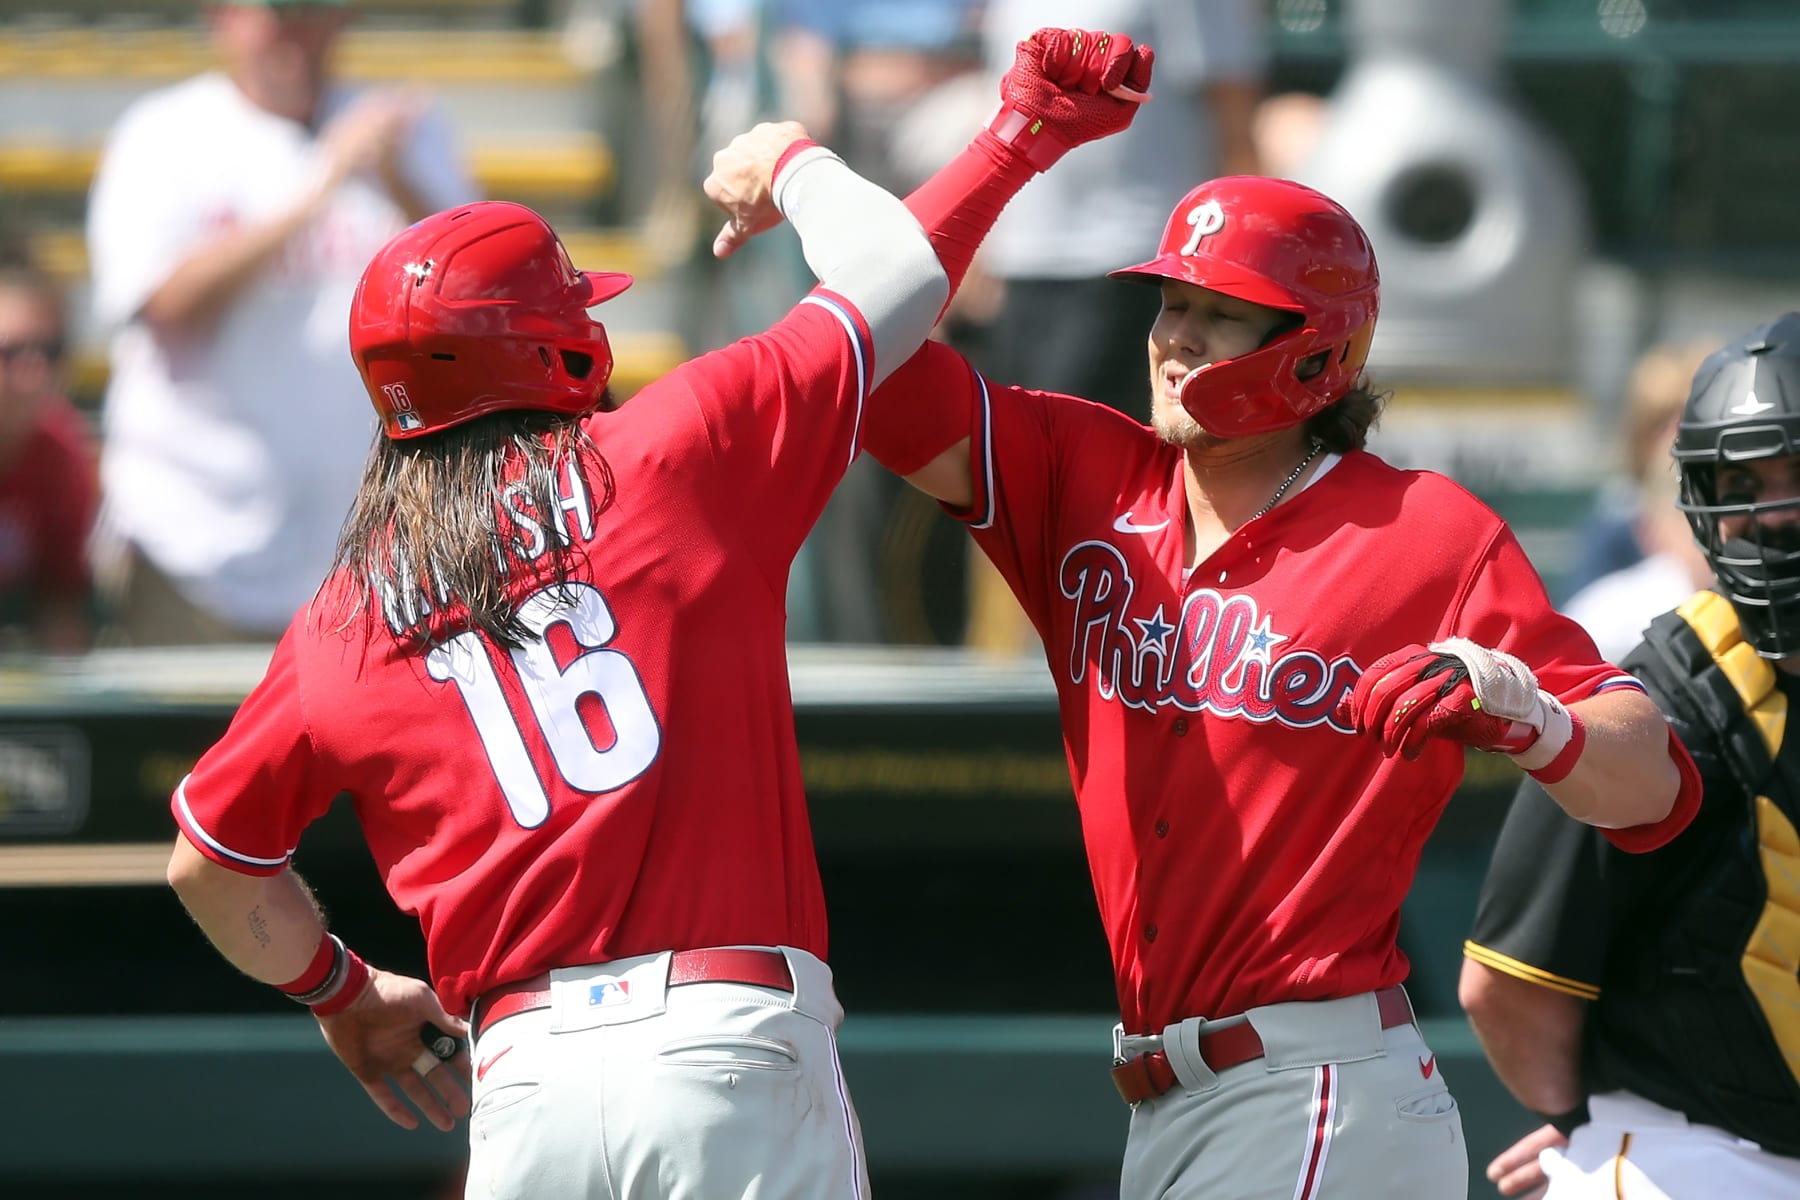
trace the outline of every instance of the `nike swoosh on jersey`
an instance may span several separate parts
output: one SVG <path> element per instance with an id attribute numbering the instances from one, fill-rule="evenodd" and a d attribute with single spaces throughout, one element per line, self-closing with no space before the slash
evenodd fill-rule
<path id="1" fill-rule="evenodd" d="M 510 1045 L 483 1060 L 476 1068 L 475 1077 L 478 1082 L 483 1080 L 488 1070 L 514 1047 Z"/>
<path id="2" fill-rule="evenodd" d="M 1419 1060 L 1419 1066 L 1422 1078 L 1429 1079 L 1433 1072 L 1435 1065 L 1435 1052 L 1427 1059 L 1423 1059 Z"/>
<path id="3" fill-rule="evenodd" d="M 1128 511 L 1114 520 L 1113 529 L 1118 532 L 1130 534 L 1143 534 L 1156 532 L 1162 530 L 1170 524 L 1170 519 L 1166 518 L 1159 523 L 1153 524 L 1133 524 L 1132 519 L 1132 512 Z"/>

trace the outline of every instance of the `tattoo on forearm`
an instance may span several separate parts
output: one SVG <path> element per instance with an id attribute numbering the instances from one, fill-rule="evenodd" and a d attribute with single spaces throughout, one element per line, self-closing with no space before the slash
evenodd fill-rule
<path id="1" fill-rule="evenodd" d="M 248 917 L 248 922 L 250 930 L 260 946 L 266 948 L 270 945 L 271 935 L 268 924 L 259 907 L 251 910 Z"/>

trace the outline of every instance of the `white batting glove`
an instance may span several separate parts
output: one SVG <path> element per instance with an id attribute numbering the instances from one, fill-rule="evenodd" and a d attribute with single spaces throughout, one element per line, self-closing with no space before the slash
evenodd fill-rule
<path id="1" fill-rule="evenodd" d="M 1428 649 L 1458 658 L 1465 666 L 1481 709 L 1489 714 L 1536 731 L 1536 738 L 1510 756 L 1526 771 L 1538 770 L 1550 764 L 1566 748 L 1574 733 L 1574 722 L 1567 708 L 1557 698 L 1540 688 L 1533 672 L 1518 658 L 1459 637 L 1432 643 Z"/>

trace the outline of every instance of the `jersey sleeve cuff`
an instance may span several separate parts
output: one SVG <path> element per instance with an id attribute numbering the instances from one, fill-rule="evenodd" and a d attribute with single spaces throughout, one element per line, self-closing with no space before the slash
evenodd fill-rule
<path id="1" fill-rule="evenodd" d="M 973 501 L 967 509 L 944 504 L 940 505 L 949 515 L 966 524 L 973 530 L 993 528 L 996 516 L 994 485 L 995 473 L 991 439 L 992 429 L 991 395 L 987 379 L 971 368 L 976 384 L 977 398 L 971 412 L 970 445 L 970 467 L 972 475 Z"/>
<path id="2" fill-rule="evenodd" d="M 250 855 L 229 847 L 206 830 L 192 811 L 186 793 L 188 779 L 184 777 L 171 798 L 171 811 L 182 834 L 202 855 L 219 866 L 243 874 L 258 876 L 273 876 L 285 869 L 292 855 L 291 849 L 276 858 Z"/>
<path id="3" fill-rule="evenodd" d="M 1603 836 L 1616 847 L 1628 853 L 1645 853 L 1662 847 L 1679 835 L 1697 814 L 1703 791 L 1698 769 L 1672 729 L 1668 733 L 1670 755 L 1680 773 L 1680 786 L 1675 802 L 1669 814 L 1657 822 L 1619 829 L 1600 829 Z"/>
<path id="4" fill-rule="evenodd" d="M 1589 1001 L 1599 998 L 1601 989 L 1598 985 L 1558 975 L 1502 953 L 1471 939 L 1464 942 L 1463 953 L 1466 958 L 1498 973 L 1551 990 Z"/>

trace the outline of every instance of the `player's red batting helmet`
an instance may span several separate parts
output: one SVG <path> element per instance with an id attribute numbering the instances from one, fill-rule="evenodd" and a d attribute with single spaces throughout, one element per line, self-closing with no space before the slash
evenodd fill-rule
<path id="1" fill-rule="evenodd" d="M 604 328 L 586 311 L 631 286 L 629 274 L 577 271 L 559 238 L 541 216 L 525 206 L 504 202 L 482 202 L 434 214 L 398 234 L 377 252 L 360 279 L 351 307 L 350 338 L 353 355 L 388 438 L 412 438 L 441 430 L 490 412 L 511 408 L 579 414 L 597 405 L 612 371 L 613 357 Z"/>
<path id="2" fill-rule="evenodd" d="M 1299 314 L 1299 323 L 1254 351 L 1195 370 L 1183 381 L 1182 404 L 1203 428 L 1218 437 L 1241 437 L 1295 426 L 1348 392 L 1357 383 L 1367 358 L 1378 312 L 1379 278 L 1373 250 L 1364 231 L 1345 209 L 1319 192 L 1288 180 L 1236 175 L 1210 181 L 1189 192 L 1172 213 L 1155 258 L 1112 273 L 1113 277 L 1158 283 L 1163 279 L 1179 280 L 1246 301 Z"/>

